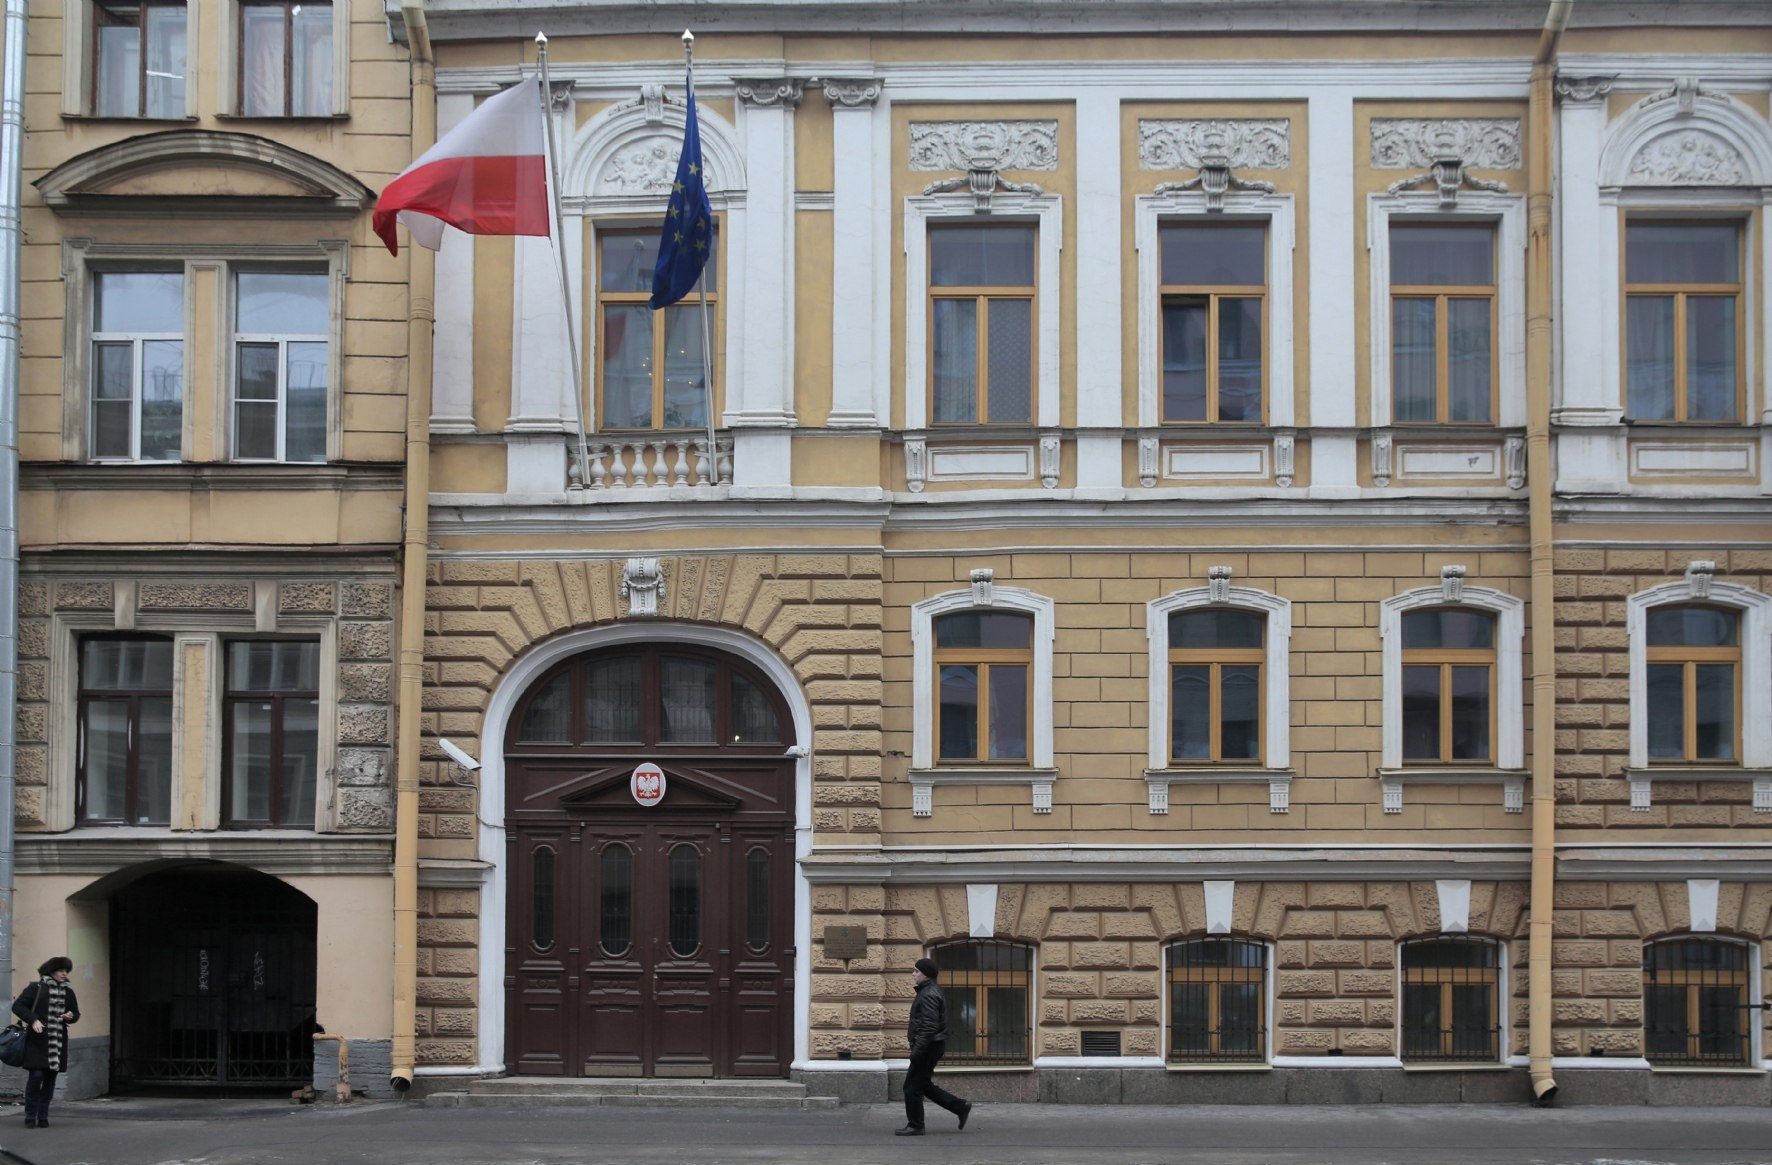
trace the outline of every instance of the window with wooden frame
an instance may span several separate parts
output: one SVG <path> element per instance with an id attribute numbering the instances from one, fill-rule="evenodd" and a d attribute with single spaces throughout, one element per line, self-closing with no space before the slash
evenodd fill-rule
<path id="1" fill-rule="evenodd" d="M 1625 223 L 1625 302 L 1624 353 L 1627 418 L 1636 421 L 1736 423 L 1743 414 L 1744 359 L 1742 230 L 1740 223 L 1725 221 L 1678 222 L 1640 219 Z"/>
<path id="2" fill-rule="evenodd" d="M 1491 763 L 1496 753 L 1496 679 L 1495 620 L 1488 613 L 1460 608 L 1431 608 L 1402 614 L 1402 758 L 1405 764 Z"/>
<path id="3" fill-rule="evenodd" d="M 314 823 L 318 773 L 320 645 L 318 641 L 253 641 L 227 643 L 223 721 L 224 821 L 235 828 L 311 828 Z"/>
<path id="4" fill-rule="evenodd" d="M 1267 298 L 1267 224 L 1263 221 L 1164 221 L 1159 228 L 1161 320 L 1161 420 L 1165 423 L 1214 422 L 1260 424 L 1265 416 L 1267 365 L 1265 349 Z"/>
<path id="5" fill-rule="evenodd" d="M 1742 656 L 1739 613 L 1703 604 L 1653 607 L 1645 615 L 1645 660 L 1647 667 L 1647 742 L 1649 763 L 1739 763 L 1740 737 Z"/>
<path id="6" fill-rule="evenodd" d="M 1749 948 L 1743 944 L 1716 938 L 1679 937 L 1646 943 L 1643 952 L 1645 1055 L 1652 1064 L 1671 1066 L 1746 1066 L 1751 1064 L 1750 1034 L 1756 1029 L 1749 991 Z"/>
<path id="7" fill-rule="evenodd" d="M 92 0 L 92 57 L 90 109 L 96 117 L 184 119 L 186 112 L 187 55 L 187 6 L 184 0 Z"/>
<path id="8" fill-rule="evenodd" d="M 704 429 L 708 423 L 709 395 L 703 356 L 704 340 L 717 334 L 719 317 L 718 241 L 717 237 L 697 287 L 678 303 L 655 311 L 649 305 L 658 253 L 659 227 L 598 233 L 597 320 L 599 428 L 603 430 Z M 706 289 L 707 319 L 702 314 L 701 292 Z"/>
<path id="9" fill-rule="evenodd" d="M 1030 424 L 1034 418 L 1037 227 L 1030 223 L 968 223 L 933 223 L 928 227 L 930 372 L 930 419 L 934 425 L 993 424 Z"/>
<path id="10" fill-rule="evenodd" d="M 935 645 L 934 658 L 938 691 L 936 737 L 938 744 L 938 765 L 1023 764 L 1029 763 L 1032 715 L 1033 621 L 1028 615 L 970 610 L 940 616 L 934 620 Z"/>
<path id="11" fill-rule="evenodd" d="M 1172 1062 L 1265 1062 L 1267 1045 L 1267 990 L 1268 948 L 1264 942 L 1234 938 L 1201 938 L 1170 943 L 1166 956 L 1169 997 L 1169 1036 L 1168 1059 Z"/>
<path id="12" fill-rule="evenodd" d="M 77 774 L 76 816 L 80 824 L 165 825 L 170 821 L 172 778 L 172 704 L 174 671 L 172 639 L 160 637 L 90 636 L 79 643 Z"/>
<path id="13" fill-rule="evenodd" d="M 1402 985 L 1402 1059 L 1409 1062 L 1498 1060 L 1501 1052 L 1500 991 L 1500 951 L 1497 943 L 1479 938 L 1440 936 L 1402 943 L 1400 962 Z"/>
<path id="14" fill-rule="evenodd" d="M 285 0 L 269 3 L 261 2 L 241 3 L 238 7 L 238 112 L 246 117 L 320 117 L 333 115 L 334 55 L 334 17 L 332 3 L 307 0 Z"/>
<path id="15" fill-rule="evenodd" d="M 1489 224 L 1438 222 L 1417 223 L 1392 220 L 1389 231 L 1392 374 L 1392 418 L 1395 423 L 1492 424 L 1497 414 L 1497 355 L 1495 231 Z"/>
<path id="16" fill-rule="evenodd" d="M 1263 763 L 1263 735 L 1262 718 L 1266 617 L 1260 613 L 1222 608 L 1203 608 L 1175 612 L 1169 616 L 1170 708 L 1171 733 L 1170 762 L 1174 764 Z"/>
<path id="17" fill-rule="evenodd" d="M 92 271 L 91 380 L 88 449 L 93 460 L 142 461 L 179 461 L 182 455 L 185 300 L 183 273 L 182 269 L 161 271 Z"/>
<path id="18" fill-rule="evenodd" d="M 1000 940 L 975 939 L 937 946 L 930 953 L 940 967 L 939 986 L 948 1003 L 948 1038 L 943 1062 L 949 1066 L 1031 1064 L 1032 949 L 1027 946 Z"/>

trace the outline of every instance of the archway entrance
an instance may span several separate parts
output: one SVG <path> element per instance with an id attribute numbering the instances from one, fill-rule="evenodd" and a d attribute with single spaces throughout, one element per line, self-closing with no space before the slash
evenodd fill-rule
<path id="1" fill-rule="evenodd" d="M 541 677 L 515 708 L 505 742 L 507 855 L 506 1066 L 513 1073 L 538 1075 L 784 1077 L 791 1061 L 794 762 L 784 756 L 792 722 L 782 697 L 756 669 L 734 656 L 682 644 L 619 647 L 575 657 Z M 644 781 L 656 768 L 661 796 Z"/>
<path id="2" fill-rule="evenodd" d="M 115 1017 L 111 1072 L 113 1091 L 147 1088 L 292 1088 L 312 1082 L 316 987 L 316 909 L 314 901 L 278 880 L 258 872 L 216 863 L 167 870 L 148 875 L 116 892 L 111 906 Z"/>

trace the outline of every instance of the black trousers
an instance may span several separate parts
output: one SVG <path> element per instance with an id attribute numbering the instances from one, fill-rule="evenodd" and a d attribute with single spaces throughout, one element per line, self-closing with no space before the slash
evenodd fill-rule
<path id="1" fill-rule="evenodd" d="M 24 1096 L 25 1116 L 27 1120 L 46 1120 L 50 1102 L 53 1097 L 59 1073 L 55 1070 L 45 1068 L 29 1070 Z"/>
<path id="2" fill-rule="evenodd" d="M 923 1100 L 925 1096 L 940 1107 L 958 1117 L 967 1103 L 936 1085 L 933 1080 L 933 1073 L 945 1050 L 945 1042 L 935 1042 L 923 1054 L 913 1051 L 903 1087 L 907 1124 L 915 1128 L 923 1128 L 925 1122 Z"/>

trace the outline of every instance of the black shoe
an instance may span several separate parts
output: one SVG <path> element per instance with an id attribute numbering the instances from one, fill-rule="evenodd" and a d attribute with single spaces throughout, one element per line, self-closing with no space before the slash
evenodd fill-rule
<path id="1" fill-rule="evenodd" d="M 37 1123 L 37 1128 L 45 1128 L 49 1127 L 49 1121 L 45 1118 L 41 1118 Z"/>
<path id="2" fill-rule="evenodd" d="M 895 1135 L 900 1136 L 919 1136 L 924 1135 L 925 1131 L 922 1127 L 911 1126 L 907 1125 L 895 1131 Z"/>
<path id="3" fill-rule="evenodd" d="M 966 1126 L 973 1109 L 973 1102 L 963 1102 L 963 1107 L 958 1116 L 958 1130 L 963 1131 Z"/>
<path id="4" fill-rule="evenodd" d="M 26 1117 L 25 1126 L 28 1129 L 37 1128 L 37 1121 L 33 1118 Z"/>

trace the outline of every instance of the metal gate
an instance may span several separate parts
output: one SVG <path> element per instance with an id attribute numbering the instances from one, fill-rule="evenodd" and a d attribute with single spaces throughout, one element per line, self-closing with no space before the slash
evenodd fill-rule
<path id="1" fill-rule="evenodd" d="M 201 866 L 150 875 L 119 892 L 112 902 L 115 1019 L 112 1055 L 112 1090 L 151 1087 L 234 1088 L 288 1088 L 311 1082 L 315 1024 L 316 910 L 313 901 L 272 877 L 224 866 Z"/>

